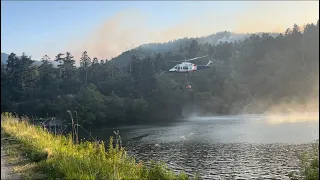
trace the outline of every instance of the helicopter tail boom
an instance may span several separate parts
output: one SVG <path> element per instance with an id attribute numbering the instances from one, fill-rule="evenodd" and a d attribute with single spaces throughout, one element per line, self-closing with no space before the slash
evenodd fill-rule
<path id="1" fill-rule="evenodd" d="M 197 70 L 202 70 L 210 68 L 210 66 L 204 65 L 198 65 L 197 68 Z"/>

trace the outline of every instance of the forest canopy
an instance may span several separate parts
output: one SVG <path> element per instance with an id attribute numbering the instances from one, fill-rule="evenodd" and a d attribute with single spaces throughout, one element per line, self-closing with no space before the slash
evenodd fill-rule
<path id="1" fill-rule="evenodd" d="M 27 54 L 18 55 L 14 53 L 10 54 L 6 63 L 1 63 L 1 112 L 14 112 L 18 114 L 36 117 L 55 117 L 64 118 L 68 117 L 67 110 L 78 112 L 80 123 L 85 124 L 126 123 L 149 123 L 161 121 L 173 121 L 192 114 L 205 115 L 222 114 L 263 113 L 277 106 L 279 111 L 302 111 L 318 109 L 319 87 L 319 21 L 315 24 L 307 24 L 302 32 L 297 25 L 276 36 L 265 33 L 260 35 L 253 34 L 241 40 L 231 42 L 223 41 L 213 43 L 204 39 L 185 39 L 184 43 L 176 44 L 167 49 L 163 48 L 157 52 L 147 51 L 145 46 L 131 50 L 112 60 L 100 60 L 90 55 L 90 52 L 84 52 L 79 60 L 75 59 L 70 52 L 60 53 L 55 57 L 43 56 L 41 64 L 35 64 Z M 168 69 L 176 65 L 168 62 L 207 55 L 210 57 L 194 62 L 198 64 L 205 64 L 210 58 L 214 63 L 210 69 L 193 73 L 186 81 L 186 75 L 167 73 Z M 187 83 L 193 87 L 190 91 L 186 87 Z M 80 67 L 75 66 L 75 61 L 80 61 Z"/>

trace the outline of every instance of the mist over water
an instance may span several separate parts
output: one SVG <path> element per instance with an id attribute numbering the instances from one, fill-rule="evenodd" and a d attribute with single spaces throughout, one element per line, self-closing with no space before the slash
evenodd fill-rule
<path id="1" fill-rule="evenodd" d="M 298 144 L 309 143 L 319 138 L 319 116 L 315 116 L 319 113 L 309 113 L 309 116 L 302 117 L 302 116 L 296 118 L 286 115 L 272 115 L 274 116 L 259 114 L 236 115 L 222 116 L 207 116 L 203 117 L 199 116 L 192 116 L 186 119 L 182 122 L 172 123 L 164 125 L 147 125 L 133 126 L 111 127 L 103 127 L 99 129 L 91 129 L 90 131 L 100 139 L 107 140 L 114 130 L 119 129 L 123 139 L 126 141 L 130 141 L 132 139 L 139 139 L 140 142 L 147 143 L 179 142 L 186 141 L 204 142 L 209 144 L 220 143 L 275 143 Z"/>
<path id="2" fill-rule="evenodd" d="M 270 120 L 270 116 L 254 114 L 252 115 L 215 116 L 207 117 L 190 117 L 184 122 L 176 123 L 172 124 L 167 127 L 152 127 L 135 130 L 135 133 L 142 133 L 151 134 L 142 139 L 145 141 L 160 142 L 170 142 L 191 141 L 211 143 L 285 143 L 289 144 L 291 143 L 295 144 L 312 142 L 315 137 L 313 136 L 319 137 L 319 119 L 317 122 L 313 119 L 309 120 L 307 116 L 304 120 L 301 117 L 295 121 L 291 118 L 288 122 L 288 116 L 274 116 Z M 274 118 L 277 117 L 278 122 Z"/>
<path id="3" fill-rule="evenodd" d="M 228 179 L 232 176 L 248 179 L 259 178 L 269 178 L 274 177 L 280 179 L 288 179 L 289 172 L 297 172 L 299 168 L 299 164 L 298 155 L 310 146 L 308 144 L 319 138 L 319 115 L 317 119 L 306 116 L 303 118 L 299 117 L 297 121 L 288 121 L 288 116 L 283 115 L 273 116 L 273 122 L 276 118 L 278 123 L 270 123 L 270 115 L 256 114 L 248 114 L 244 115 L 216 116 L 204 117 L 192 116 L 180 122 L 162 125 L 151 125 L 116 127 L 108 127 L 92 130 L 90 130 L 98 139 L 107 141 L 113 130 L 119 129 L 125 147 L 130 155 L 134 156 L 139 160 L 145 161 L 158 160 L 166 162 L 169 166 L 177 172 L 183 170 L 192 176 L 197 170 L 204 179 Z M 317 112 L 312 115 L 316 116 Z"/>

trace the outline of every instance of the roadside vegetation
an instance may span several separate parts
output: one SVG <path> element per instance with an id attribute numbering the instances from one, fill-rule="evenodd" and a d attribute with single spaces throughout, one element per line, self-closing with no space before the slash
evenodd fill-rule
<path id="1" fill-rule="evenodd" d="M 1 136 L 4 137 L 11 143 L 6 150 L 12 161 L 17 161 L 17 158 L 20 157 L 20 162 L 25 162 L 15 171 L 24 172 L 26 179 L 33 178 L 37 178 L 31 173 L 37 173 L 39 178 L 47 177 L 45 179 L 88 179 L 159 179 L 163 180 L 170 179 L 188 179 L 188 176 L 182 172 L 177 175 L 172 171 L 167 168 L 164 164 L 152 162 L 150 166 L 146 167 L 142 162 L 137 163 L 134 158 L 128 156 L 124 148 L 120 148 L 118 144 L 114 145 L 112 136 L 110 139 L 109 146 L 106 150 L 103 142 L 93 142 L 83 141 L 78 144 L 73 143 L 72 136 L 54 135 L 45 130 L 40 127 L 34 126 L 30 124 L 25 120 L 21 120 L 9 114 L 1 114 Z"/>

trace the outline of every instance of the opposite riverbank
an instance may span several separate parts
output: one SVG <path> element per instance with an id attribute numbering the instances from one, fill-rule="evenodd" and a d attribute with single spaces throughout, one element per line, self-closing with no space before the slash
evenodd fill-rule
<path id="1" fill-rule="evenodd" d="M 164 179 L 188 179 L 188 176 L 182 172 L 177 175 L 163 164 L 159 163 L 152 163 L 151 167 L 147 167 L 141 162 L 137 163 L 133 157 L 127 156 L 125 150 L 117 145 L 113 146 L 113 140 L 111 137 L 108 149 L 106 150 L 103 143 L 99 142 L 91 142 L 83 141 L 78 144 L 74 144 L 71 136 L 54 135 L 38 127 L 29 124 L 28 122 L 19 120 L 9 114 L 1 114 L 1 124 L 2 138 L 11 139 L 9 143 L 11 148 L 7 151 L 12 151 L 11 156 L 18 159 L 23 157 L 29 161 L 20 167 L 20 171 L 24 170 L 23 177 L 30 177 L 31 171 L 46 177 L 46 179 L 54 179 L 58 178 L 69 179 Z M 14 144 L 20 147 L 13 147 Z"/>

